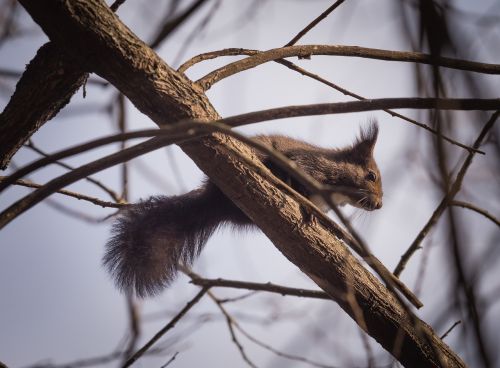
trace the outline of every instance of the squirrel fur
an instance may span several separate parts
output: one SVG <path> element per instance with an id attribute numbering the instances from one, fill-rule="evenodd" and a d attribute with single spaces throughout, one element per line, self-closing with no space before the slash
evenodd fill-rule
<path id="1" fill-rule="evenodd" d="M 176 275 L 180 263 L 191 265 L 194 259 L 198 256 L 206 242 L 216 229 L 225 224 L 230 224 L 236 227 L 247 227 L 253 225 L 251 220 L 207 178 L 199 188 L 182 195 L 174 196 L 156 196 L 126 207 L 119 215 L 112 229 L 112 235 L 106 246 L 103 263 L 113 277 L 118 288 L 128 293 L 134 293 L 139 297 L 151 296 L 158 293 L 172 282 Z M 340 149 L 326 149 L 289 137 L 278 135 L 261 135 L 253 138 L 272 147 L 289 158 L 302 170 L 323 184 L 351 189 L 333 195 L 334 201 L 339 205 L 349 204 L 367 210 L 379 209 L 382 205 L 382 190 L 380 173 L 373 157 L 373 151 L 378 135 L 378 125 L 374 121 L 367 129 L 363 130 L 353 145 Z M 308 191 L 283 171 L 275 166 L 265 154 L 255 152 L 260 160 L 278 177 L 304 196 L 312 197 Z"/>

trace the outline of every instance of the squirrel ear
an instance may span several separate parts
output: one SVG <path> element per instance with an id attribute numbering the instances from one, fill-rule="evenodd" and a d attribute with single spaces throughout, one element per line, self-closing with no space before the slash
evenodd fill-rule
<path id="1" fill-rule="evenodd" d="M 353 149 L 361 159 L 372 157 L 375 144 L 377 140 L 378 134 L 378 124 L 375 119 L 371 119 L 368 127 L 361 129 L 359 138 L 356 141 L 353 147 Z"/>

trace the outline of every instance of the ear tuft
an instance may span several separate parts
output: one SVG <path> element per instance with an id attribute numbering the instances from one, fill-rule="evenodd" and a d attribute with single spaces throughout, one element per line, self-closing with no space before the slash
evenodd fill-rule
<path id="1" fill-rule="evenodd" d="M 377 120 L 374 118 L 370 118 L 368 126 L 360 131 L 360 137 L 358 141 L 358 143 L 364 142 L 371 143 L 372 147 L 375 144 L 378 136 L 379 129 Z"/>
<path id="2" fill-rule="evenodd" d="M 353 150 L 356 151 L 358 158 L 365 160 L 372 157 L 375 144 L 377 140 L 378 134 L 378 123 L 375 118 L 371 118 L 367 127 L 360 130 L 360 135 L 353 146 Z"/>

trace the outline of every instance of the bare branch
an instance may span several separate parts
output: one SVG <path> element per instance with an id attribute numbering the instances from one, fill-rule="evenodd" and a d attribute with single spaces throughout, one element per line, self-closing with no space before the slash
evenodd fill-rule
<path id="1" fill-rule="evenodd" d="M 295 44 L 307 33 L 319 23 L 324 19 L 339 6 L 346 0 L 338 0 L 310 23 L 287 43 L 285 47 L 294 45 Z"/>
<path id="2" fill-rule="evenodd" d="M 422 241 L 436 223 L 460 189 L 465 175 L 472 162 L 474 156 L 474 152 L 470 152 L 467 156 L 448 192 L 444 197 L 429 219 L 410 246 L 402 256 L 394 271 L 394 275 L 399 276 L 406 266 L 407 263 L 411 257 L 420 247 Z M 478 148 L 481 144 L 486 135 L 495 123 L 500 113 L 500 111 L 496 111 L 484 126 L 475 142 L 474 142 L 473 147 Z"/>
<path id="3" fill-rule="evenodd" d="M 241 332 L 246 337 L 251 341 L 265 349 L 281 357 L 296 361 L 300 361 L 319 368 L 335 368 L 335 367 L 314 362 L 302 357 L 284 353 L 260 341 L 245 331 L 233 317 L 227 311 L 222 304 L 225 302 L 218 298 L 209 290 L 208 295 L 217 305 L 225 317 L 233 341 L 237 347 L 246 363 L 253 367 L 255 365 L 249 359 L 236 336 L 233 326 Z M 278 286 L 269 283 L 265 284 L 245 283 L 219 279 L 217 280 L 204 279 L 186 267 L 181 267 L 181 271 L 191 278 L 191 282 L 198 285 L 218 287 L 218 286 L 244 288 L 252 290 L 258 290 L 276 292 L 285 295 L 305 296 L 303 292 L 309 292 L 304 290 Z M 258 289 L 254 287 L 264 287 Z M 327 295 L 326 299 L 330 299 Z M 273 287 L 269 288 L 270 284 Z"/>
<path id="4" fill-rule="evenodd" d="M 166 333 L 175 326 L 178 321 L 195 305 L 196 305 L 203 296 L 209 291 L 209 287 L 203 287 L 186 305 L 169 323 L 158 332 L 140 349 L 129 359 L 125 363 L 122 368 L 126 368 L 130 366 L 134 363 L 151 348 L 152 345 L 157 341 Z"/>
<path id="5" fill-rule="evenodd" d="M 453 329 L 457 326 L 463 322 L 459 320 L 455 322 L 454 323 L 441 337 L 441 339 L 445 339 Z"/>
<path id="6" fill-rule="evenodd" d="M 165 368 L 171 364 L 176 358 L 179 352 L 175 352 L 175 353 L 165 364 L 161 366 L 161 368 Z"/>
<path id="7" fill-rule="evenodd" d="M 271 283 L 259 283 L 230 280 L 220 279 L 204 279 L 191 272 L 188 274 L 191 278 L 191 283 L 199 286 L 216 287 L 221 287 L 243 289 L 258 291 L 264 291 L 279 294 L 283 296 L 288 295 L 293 296 L 310 298 L 331 300 L 330 296 L 322 291 L 316 290 L 299 289 L 278 285 Z"/>
<path id="8" fill-rule="evenodd" d="M 237 325 L 235 321 L 225 308 L 218 298 L 210 291 L 207 292 L 209 296 L 215 303 L 221 311 L 224 316 L 225 316 L 227 325 L 230 332 L 231 338 L 234 343 L 238 349 L 244 361 L 251 367 L 256 368 L 256 366 L 250 359 L 247 355 L 243 347 L 239 341 L 235 333 L 233 326 Z"/>
<path id="9" fill-rule="evenodd" d="M 85 180 L 92 183 L 103 190 L 105 192 L 117 203 L 123 203 L 123 199 L 113 190 L 99 181 L 91 177 L 86 177 Z M 51 156 L 45 152 L 35 145 L 33 141 L 29 140 L 25 147 L 29 148 L 46 158 Z M 63 162 L 57 160 L 52 162 L 59 166 L 69 170 L 74 170 L 74 167 Z"/>
<path id="10" fill-rule="evenodd" d="M 272 49 L 229 64 L 214 71 L 199 79 L 196 83 L 206 91 L 214 84 L 223 79 L 240 72 L 250 69 L 267 62 L 290 57 L 308 58 L 313 55 L 358 57 L 390 61 L 411 62 L 440 66 L 455 69 L 473 72 L 489 74 L 500 74 L 500 64 L 490 64 L 443 57 L 435 58 L 431 55 L 415 52 L 409 52 L 375 49 L 355 46 L 333 45 L 301 45 Z"/>
<path id="11" fill-rule="evenodd" d="M 469 209 L 482 215 L 490 220 L 498 226 L 500 227 L 500 220 L 495 217 L 491 214 L 485 210 L 474 205 L 466 202 L 453 200 L 448 204 L 451 206 L 456 206 Z"/>
<path id="12" fill-rule="evenodd" d="M 121 208 L 127 205 L 126 203 L 119 203 L 104 201 L 90 196 L 75 192 L 67 190 L 62 189 L 54 192 L 56 193 L 92 203 L 99 206 L 106 208 Z M 16 180 L 14 184 L 17 185 L 32 188 L 41 188 L 45 185 L 38 184 L 27 180 Z M 0 182 L 5 180 L 6 176 L 0 176 Z"/>
<path id="13" fill-rule="evenodd" d="M 177 71 L 183 73 L 188 69 L 194 65 L 203 61 L 210 60 L 218 57 L 225 56 L 234 56 L 247 55 L 249 56 L 258 54 L 262 52 L 258 50 L 247 49 L 241 48 L 228 48 L 225 49 L 204 53 L 195 56 L 191 58 L 178 67 Z"/>

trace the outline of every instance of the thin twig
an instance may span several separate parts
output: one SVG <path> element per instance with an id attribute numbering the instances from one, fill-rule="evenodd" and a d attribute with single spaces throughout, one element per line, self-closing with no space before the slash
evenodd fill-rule
<path id="1" fill-rule="evenodd" d="M 254 363 L 249 359 L 245 352 L 243 347 L 237 338 L 234 329 L 235 328 L 239 331 L 252 342 L 273 353 L 278 356 L 291 360 L 303 362 L 319 368 L 336 368 L 336 367 L 324 365 L 319 363 L 313 362 L 303 357 L 298 356 L 284 353 L 260 341 L 254 337 L 244 330 L 234 318 L 229 313 L 224 307 L 222 302 L 212 293 L 208 292 L 209 297 L 214 301 L 219 308 L 226 319 L 227 324 L 233 341 L 237 347 L 242 357 L 251 367 L 255 367 Z"/>
<path id="2" fill-rule="evenodd" d="M 285 287 L 269 283 L 263 284 L 251 283 L 220 279 L 206 279 L 195 273 L 187 267 L 183 266 L 179 269 L 191 279 L 191 283 L 201 286 L 220 287 L 230 287 L 241 288 L 278 293 L 284 295 L 302 296 L 312 298 L 331 299 L 326 293 L 308 290 Z M 208 292 L 209 296 L 217 305 L 225 317 L 234 342 L 245 359 L 246 355 L 234 332 L 233 326 L 252 342 L 280 357 L 291 360 L 303 362 L 315 367 L 322 368 L 337 368 L 337 367 L 312 361 L 303 357 L 282 352 L 264 343 L 248 333 L 239 324 L 227 311 L 222 305 L 224 300 L 217 298 L 213 293 Z M 322 298 L 321 294 L 325 294 L 327 296 Z"/>
<path id="3" fill-rule="evenodd" d="M 233 325 L 236 325 L 235 321 L 222 304 L 216 296 L 210 291 L 206 292 L 209 296 L 215 303 L 221 311 L 224 316 L 225 316 L 227 325 L 233 342 L 238 349 L 243 359 L 249 366 L 253 368 L 257 368 L 256 366 L 250 359 L 247 355 L 243 347 L 239 341 L 235 333 Z"/>
<path id="4" fill-rule="evenodd" d="M 80 368 L 89 367 L 106 364 L 120 359 L 124 356 L 125 352 L 123 351 L 114 351 L 108 354 L 78 360 L 71 362 L 58 364 L 54 363 L 37 363 L 22 367 L 24 368 Z M 159 355 L 164 353 L 165 348 L 159 347 L 148 350 L 145 355 Z M 7 366 L 3 367 L 0 363 L 0 368 L 7 368 Z"/>
<path id="5" fill-rule="evenodd" d="M 339 6 L 346 0 L 338 0 L 310 23 L 285 45 L 285 47 L 294 45 L 299 40 L 314 27 L 320 22 L 324 19 Z"/>
<path id="6" fill-rule="evenodd" d="M 236 297 L 220 299 L 221 303 L 225 304 L 230 303 L 241 301 L 251 297 L 259 293 L 261 291 L 250 291 Z"/>
<path id="7" fill-rule="evenodd" d="M 127 119 L 125 101 L 125 97 L 122 93 L 118 93 L 116 101 L 117 110 L 117 125 L 120 133 L 122 134 L 126 132 L 127 128 Z M 128 201 L 128 186 L 129 176 L 128 163 L 124 161 L 121 166 L 121 197 L 126 201 Z M 127 142 L 125 140 L 120 142 L 120 146 L 119 150 L 125 150 Z"/>
<path id="8" fill-rule="evenodd" d="M 102 207 L 115 208 L 121 208 L 127 205 L 124 203 L 119 203 L 104 201 L 94 197 L 89 196 L 79 193 L 63 189 L 55 191 L 56 193 L 64 195 L 81 200 L 89 202 Z M 23 186 L 25 187 L 38 189 L 43 187 L 45 185 L 35 183 L 27 180 L 20 179 L 15 181 L 15 185 Z M 0 182 L 6 179 L 6 176 L 0 176 Z"/>
<path id="9" fill-rule="evenodd" d="M 270 283 L 259 283 L 220 279 L 203 279 L 191 272 L 188 274 L 191 278 L 191 282 L 196 285 L 200 286 L 219 287 L 243 289 L 258 291 L 262 291 L 280 294 L 280 295 L 285 296 L 285 295 L 310 298 L 323 299 L 332 300 L 329 295 L 322 291 L 311 290 L 287 287 Z"/>
<path id="10" fill-rule="evenodd" d="M 456 206 L 468 209 L 478 213 L 484 216 L 490 220 L 498 226 L 500 226 L 500 220 L 495 217 L 491 214 L 485 210 L 474 205 L 466 202 L 453 200 L 448 204 L 451 206 Z"/>
<path id="11" fill-rule="evenodd" d="M 116 202 L 120 203 L 124 203 L 123 199 L 113 190 L 99 181 L 91 177 L 83 178 L 92 183 L 101 189 L 105 192 Z M 45 152 L 35 145 L 31 138 L 24 146 L 31 149 L 39 154 L 44 157 L 49 157 L 50 155 Z M 55 160 L 53 163 L 68 170 L 74 170 L 74 167 L 67 164 L 61 161 Z"/>
<path id="12" fill-rule="evenodd" d="M 460 320 L 458 320 L 439 338 L 442 340 L 444 340 L 455 327 L 462 323 L 462 321 Z"/>
<path id="13" fill-rule="evenodd" d="M 259 340 L 250 334 L 239 325 L 241 324 L 234 322 L 235 326 L 238 330 L 242 334 L 248 339 L 257 345 L 267 350 L 280 357 L 291 360 L 296 361 L 302 362 L 315 367 L 322 368 L 337 368 L 336 366 L 328 365 L 312 361 L 304 357 L 299 356 L 286 353 L 282 352 L 267 344 Z"/>
<path id="14" fill-rule="evenodd" d="M 90 224 L 101 224 L 118 214 L 119 210 L 114 211 L 108 215 L 100 217 L 94 217 L 87 214 L 86 213 L 65 205 L 56 200 L 51 198 L 47 198 L 44 203 L 55 210 L 67 216 L 72 217 L 80 221 L 83 221 Z"/>
<path id="15" fill-rule="evenodd" d="M 181 73 L 185 73 L 185 71 L 194 65 L 203 61 L 209 60 L 223 56 L 239 56 L 243 55 L 250 56 L 258 54 L 262 52 L 258 50 L 239 48 L 229 48 L 225 49 L 203 53 L 195 56 L 191 58 L 178 67 L 177 71 Z"/>
<path id="16" fill-rule="evenodd" d="M 404 269 L 411 256 L 420 248 L 420 244 L 441 216 L 450 203 L 461 188 L 464 177 L 472 162 L 474 156 L 474 152 L 469 152 L 457 175 L 455 180 L 451 185 L 449 190 L 443 198 L 440 203 L 415 239 L 402 256 L 398 264 L 395 269 L 394 274 L 398 277 Z M 478 148 L 481 144 L 486 135 L 495 123 L 500 113 L 500 110 L 494 113 L 485 125 L 473 145 L 474 148 Z"/>
<path id="17" fill-rule="evenodd" d="M 161 368 L 165 368 L 173 362 L 176 358 L 179 353 L 180 352 L 175 352 L 175 353 L 165 364 L 161 366 Z"/>
<path id="18" fill-rule="evenodd" d="M 202 297 L 209 291 L 209 287 L 203 287 L 186 305 L 168 324 L 159 331 L 140 349 L 131 357 L 125 363 L 122 368 L 126 368 L 132 365 L 138 359 L 157 341 L 166 333 L 175 326 L 178 321 L 196 304 L 197 304 Z"/>

